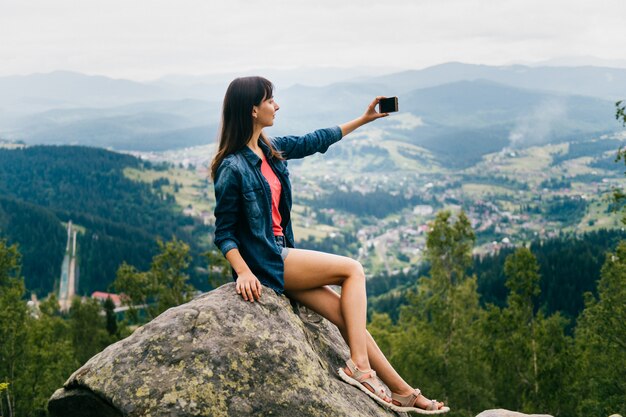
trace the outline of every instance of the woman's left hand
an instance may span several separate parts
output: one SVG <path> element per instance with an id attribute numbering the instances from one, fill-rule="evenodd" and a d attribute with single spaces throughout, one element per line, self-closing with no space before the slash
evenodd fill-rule
<path id="1" fill-rule="evenodd" d="M 376 106 L 380 100 L 387 97 L 382 96 L 378 96 L 370 103 L 362 117 L 364 121 L 364 123 L 368 123 L 379 118 L 389 116 L 389 113 L 380 113 L 376 110 Z"/>
<path id="2" fill-rule="evenodd" d="M 383 96 L 378 96 L 373 100 L 367 108 L 364 114 L 358 118 L 351 121 L 343 124 L 339 126 L 342 133 L 342 137 L 347 135 L 356 129 L 363 125 L 383 117 L 389 116 L 389 113 L 380 113 L 376 110 L 376 106 L 382 98 L 386 98 Z"/>

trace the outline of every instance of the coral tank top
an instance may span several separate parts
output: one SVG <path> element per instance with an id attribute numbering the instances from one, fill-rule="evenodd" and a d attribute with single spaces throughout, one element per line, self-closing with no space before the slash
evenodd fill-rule
<path id="1" fill-rule="evenodd" d="M 263 155 L 261 166 L 261 172 L 267 181 L 271 189 L 272 211 L 272 226 L 274 235 L 279 236 L 283 236 L 283 230 L 281 226 L 281 222 L 282 218 L 279 211 L 280 198 L 282 190 L 282 186 L 278 178 L 271 168 L 266 159 L 265 155 Z"/>

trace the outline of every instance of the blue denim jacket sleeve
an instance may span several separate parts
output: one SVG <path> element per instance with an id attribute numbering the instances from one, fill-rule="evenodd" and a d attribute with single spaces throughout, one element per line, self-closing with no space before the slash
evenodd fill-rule
<path id="1" fill-rule="evenodd" d="M 240 190 L 234 167 L 227 161 L 223 161 L 216 174 L 214 186 L 215 190 L 216 202 L 214 213 L 216 219 L 215 228 L 215 237 L 214 241 L 217 246 L 225 256 L 227 252 L 239 246 L 239 242 L 235 235 L 235 227 L 237 220 L 239 209 Z"/>
<path id="2" fill-rule="evenodd" d="M 323 153 L 327 151 L 328 147 L 342 138 L 342 133 L 339 125 L 335 127 L 317 130 L 311 133 L 301 136 L 288 136 L 272 138 L 272 142 L 276 149 L 280 151 L 285 159 L 293 159 L 302 158 L 317 152 Z"/>

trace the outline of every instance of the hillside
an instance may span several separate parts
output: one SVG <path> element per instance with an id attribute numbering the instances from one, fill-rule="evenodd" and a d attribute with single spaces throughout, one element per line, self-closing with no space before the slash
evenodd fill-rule
<path id="1" fill-rule="evenodd" d="M 191 244 L 193 254 L 197 255 L 202 249 L 202 241 L 193 240 L 192 234 L 206 228 L 180 213 L 181 208 L 176 206 L 174 197 L 149 184 L 130 180 L 123 171 L 128 169 L 149 170 L 151 166 L 132 156 L 119 154 L 100 149 L 68 146 L 54 147 L 39 146 L 14 150 L 0 149 L 0 213 L 0 235 L 20 244 L 24 259 L 24 274 L 28 288 L 42 295 L 52 290 L 59 275 L 60 266 L 66 243 L 66 234 L 63 224 L 71 220 L 81 231 L 78 237 L 81 293 L 89 293 L 96 289 L 104 291 L 113 280 L 118 267 L 125 261 L 139 268 L 146 268 L 157 249 L 156 238 L 168 240 L 175 236 Z M 195 271 L 191 271 L 193 283 L 202 289 L 207 284 Z"/>
<path id="2" fill-rule="evenodd" d="M 618 230 L 603 230 L 595 232 L 586 233 L 579 236 L 565 235 L 545 240 L 535 240 L 528 246 L 539 263 L 540 283 L 540 295 L 536 301 L 539 309 L 547 316 L 558 312 L 569 320 L 568 328 L 573 328 L 577 317 L 584 308 L 584 292 L 597 293 L 597 282 L 608 252 L 613 251 L 621 240 L 626 239 L 626 232 Z M 384 275 L 373 277 L 367 281 L 370 313 L 387 313 L 394 319 L 398 318 L 402 306 L 408 304 L 409 294 L 416 290 L 418 278 L 429 274 L 428 264 L 418 269 L 392 276 Z M 506 257 L 514 253 L 515 247 L 506 247 L 497 253 L 485 256 L 475 256 L 472 265 L 467 272 L 476 275 L 481 304 L 485 306 L 491 304 L 504 308 L 509 290 L 505 285 L 504 265 Z"/>

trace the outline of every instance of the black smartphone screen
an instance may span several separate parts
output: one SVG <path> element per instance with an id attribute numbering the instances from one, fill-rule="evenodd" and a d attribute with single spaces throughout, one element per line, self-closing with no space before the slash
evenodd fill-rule
<path id="1" fill-rule="evenodd" d="M 384 113 L 397 112 L 398 110 L 398 98 L 396 97 L 388 97 L 390 98 L 386 98 L 380 99 L 379 104 L 379 111 L 380 113 Z"/>

